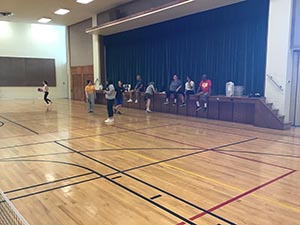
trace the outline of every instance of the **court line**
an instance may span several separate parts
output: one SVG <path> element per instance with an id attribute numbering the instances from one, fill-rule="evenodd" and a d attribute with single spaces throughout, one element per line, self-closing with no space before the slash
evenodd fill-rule
<path id="1" fill-rule="evenodd" d="M 229 150 L 225 149 L 227 150 L 218 150 L 216 151 L 222 152 L 226 152 L 239 153 L 248 154 L 261 155 L 274 156 L 278 157 L 295 158 L 300 158 L 300 154 L 299 156 L 297 155 L 280 154 L 267 152 L 259 152 L 251 151 L 235 150 Z"/>
<path id="2" fill-rule="evenodd" d="M 0 115 L 0 117 L 10 122 L 23 128 L 33 133 L 38 135 L 39 133 L 29 128 L 18 123 L 8 119 Z"/>
<path id="3" fill-rule="evenodd" d="M 147 136 L 153 137 L 164 140 L 168 140 L 173 142 L 182 144 L 194 147 L 200 147 L 192 144 L 186 143 L 185 143 L 171 139 L 161 137 L 161 136 L 154 135 L 141 132 L 140 132 L 137 130 L 131 130 L 133 132 Z M 290 170 L 294 170 L 291 168 L 289 168 L 274 164 L 270 163 L 266 163 L 266 162 L 258 160 L 254 160 L 250 158 L 244 157 L 239 157 L 235 155 L 232 155 L 227 153 L 227 154 L 228 155 L 232 157 L 241 158 L 245 160 L 253 161 L 258 162 L 264 164 L 271 165 L 275 167 L 282 168 Z M 247 141 L 235 142 L 237 143 L 233 145 L 236 145 L 241 144 L 247 142 L 258 139 L 257 137 L 253 137 L 253 138 L 246 140 Z M 227 145 L 223 145 L 223 147 L 218 146 L 218 147 L 208 149 L 213 151 L 215 152 L 217 152 L 219 151 L 214 151 L 217 149 L 226 147 L 230 146 L 234 146 L 231 144 Z M 119 126 L 115 126 L 118 128 L 130 131 L 130 130 L 131 129 L 124 128 Z M 226 154 L 226 153 L 219 152 L 220 154 Z"/>
<path id="4" fill-rule="evenodd" d="M 113 170 L 117 171 L 114 175 L 120 173 L 148 186 L 160 191 L 188 205 L 193 206 L 193 207 L 201 210 L 202 211 L 208 211 L 196 205 L 166 191 L 157 187 L 157 186 L 151 184 L 146 182 L 143 180 L 126 173 L 127 172 L 131 170 L 133 170 L 133 168 L 127 170 L 122 171 L 110 165 L 92 157 L 83 153 L 73 149 L 58 142 L 55 142 L 59 145 L 65 148 L 67 148 L 71 150 L 84 157 L 96 162 L 109 168 Z M 232 222 L 215 214 L 212 214 L 208 212 L 206 213 L 209 214 L 214 217 L 219 219 L 229 224 L 234 225 Z M 162 163 L 161 161 L 159 162 L 154 162 L 150 164 L 148 164 L 148 166 L 151 165 Z M 188 157 L 186 155 L 184 156 L 178 156 L 173 158 L 186 157 Z M 198 152 L 193 153 L 195 154 L 200 154 L 199 150 Z M 138 166 L 140 167 L 138 168 L 142 168 L 142 166 Z M 192 153 L 191 153 L 187 155 L 194 154 Z M 203 152 L 207 151 L 209 150 L 205 150 Z M 109 145 L 111 144 L 105 143 Z M 144 168 L 145 166 L 145 165 L 143 166 Z M 137 168 L 136 166 L 135 170 Z M 164 161 L 166 160 L 161 160 Z"/>
<path id="5" fill-rule="evenodd" d="M 119 183 L 112 179 L 107 176 L 103 175 L 100 173 L 94 170 L 87 167 L 76 164 L 64 162 L 56 161 L 36 160 L 9 160 L 6 162 L 15 161 L 36 162 L 44 162 L 59 163 L 67 165 L 76 166 L 80 168 L 82 168 L 94 173 L 100 177 L 93 178 L 86 180 L 73 183 L 62 186 L 44 190 L 20 196 L 14 197 L 15 198 L 10 198 L 11 201 L 39 194 L 58 189 L 66 187 L 72 185 L 76 185 L 82 183 L 86 183 L 86 182 L 98 179 L 103 178 L 108 181 L 129 192 L 155 206 L 177 218 L 182 220 L 191 225 L 196 225 L 196 224 L 182 216 L 169 209 L 158 203 L 131 189 Z"/>
<path id="6" fill-rule="evenodd" d="M 59 182 L 68 180 L 81 177 L 93 174 L 93 172 L 88 172 L 90 173 L 86 173 L 72 176 L 68 177 L 55 180 L 47 182 L 37 184 L 29 186 L 24 187 L 11 190 L 3 192 L 5 193 L 3 194 L 8 194 L 21 191 L 37 187 L 44 186 L 50 184 L 57 183 Z"/>
<path id="7" fill-rule="evenodd" d="M 296 170 L 292 170 L 294 171 L 291 171 L 282 175 L 271 180 L 258 186 L 251 189 L 232 198 L 213 207 L 208 210 L 208 211 L 212 212 L 227 205 L 252 193 L 269 185 L 275 182 L 296 172 Z M 206 215 L 206 212 L 202 212 L 190 218 L 189 219 L 193 221 L 197 219 Z M 182 222 L 180 223 L 176 224 L 178 225 L 183 225 L 186 223 Z"/>
<path id="8" fill-rule="evenodd" d="M 0 121 L 0 127 L 2 127 L 6 124 L 4 122 Z"/>
<path id="9" fill-rule="evenodd" d="M 45 141 L 33 143 L 22 144 L 18 145 L 6 146 L 0 147 L 0 151 L 2 149 L 14 148 L 17 147 L 21 147 L 35 145 L 51 143 L 53 143 L 56 141 L 62 141 L 75 140 L 87 138 L 94 137 L 109 135 L 117 134 L 121 133 L 125 133 L 129 131 L 126 130 L 124 131 L 118 131 L 106 133 L 97 134 L 91 135 L 81 136 L 70 138 L 57 139 L 55 140 Z M 166 125 L 152 126 L 154 127 L 139 128 L 135 130 L 144 130 L 151 129 L 159 127 L 168 126 L 173 126 L 177 124 L 164 124 Z"/>
<path id="10" fill-rule="evenodd" d="M 215 131 L 215 132 L 231 134 L 242 136 L 249 137 L 253 136 L 251 135 L 241 134 L 236 132 L 232 132 L 223 130 L 220 130 L 212 128 L 205 127 L 205 129 L 208 130 Z M 258 137 L 258 139 L 269 141 L 272 141 L 289 145 L 293 145 L 300 146 L 300 144 L 296 143 L 294 143 L 286 141 L 282 141 L 274 139 L 261 137 Z M 200 127 L 191 125 L 183 124 L 179 124 L 186 127 L 200 128 L 198 129 L 204 128 L 204 127 Z M 237 129 L 241 130 L 241 128 L 237 128 L 229 126 L 231 128 Z M 280 134 L 275 134 L 271 133 L 271 135 L 275 135 L 280 136 Z M 289 136 L 287 137 L 297 138 L 297 136 L 293 137 L 294 136 Z M 257 131 L 251 130 L 246 130 L 249 131 L 255 132 Z M 197 122 L 202 124 L 204 123 L 202 122 Z M 213 124 L 208 124 L 211 125 L 215 125 Z M 219 126 L 221 125 L 216 125 Z M 268 134 L 267 132 L 266 134 Z"/>

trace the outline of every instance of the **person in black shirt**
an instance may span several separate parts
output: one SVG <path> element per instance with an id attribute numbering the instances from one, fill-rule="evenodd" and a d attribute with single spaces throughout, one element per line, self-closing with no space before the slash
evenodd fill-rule
<path id="1" fill-rule="evenodd" d="M 125 87 L 124 89 L 122 81 L 118 81 L 118 84 L 115 89 L 116 93 L 115 100 L 115 114 L 121 114 L 120 109 L 122 107 L 123 101 L 123 92 L 125 91 Z"/>

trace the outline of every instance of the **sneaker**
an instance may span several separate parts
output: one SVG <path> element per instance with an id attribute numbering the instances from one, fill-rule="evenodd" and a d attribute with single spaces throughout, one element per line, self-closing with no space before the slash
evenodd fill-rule
<path id="1" fill-rule="evenodd" d="M 179 106 L 181 107 L 185 107 L 187 105 L 184 103 Z"/>
<path id="2" fill-rule="evenodd" d="M 175 106 L 176 106 L 176 103 L 174 101 L 172 105 Z"/>
<path id="3" fill-rule="evenodd" d="M 93 111 L 89 111 L 89 113 L 93 113 Z"/>
<path id="4" fill-rule="evenodd" d="M 166 104 L 165 105 L 169 104 L 169 101 L 167 101 L 162 104 Z"/>
<path id="5" fill-rule="evenodd" d="M 104 121 L 106 123 L 110 123 L 114 122 L 114 119 L 113 118 L 109 118 Z"/>
<path id="6" fill-rule="evenodd" d="M 130 99 L 126 102 L 130 103 L 133 102 L 132 99 Z"/>
<path id="7" fill-rule="evenodd" d="M 152 111 L 150 109 L 146 109 L 147 114 L 148 113 L 151 113 Z"/>
<path id="8" fill-rule="evenodd" d="M 136 98 L 135 103 L 138 103 L 138 100 Z"/>
<path id="9" fill-rule="evenodd" d="M 202 110 L 201 109 L 200 105 L 199 107 L 196 108 L 196 111 Z"/>
<path id="10" fill-rule="evenodd" d="M 115 112 L 120 115 L 123 114 L 119 111 Z"/>

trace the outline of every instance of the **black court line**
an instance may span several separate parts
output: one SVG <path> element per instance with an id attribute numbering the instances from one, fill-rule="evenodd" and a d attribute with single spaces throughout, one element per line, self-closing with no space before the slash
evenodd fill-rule
<path id="1" fill-rule="evenodd" d="M 126 130 L 124 131 L 118 131 L 101 134 L 97 134 L 91 135 L 82 136 L 71 138 L 66 138 L 54 140 L 41 142 L 32 143 L 9 146 L 6 146 L 0 147 L 0 151 L 2 149 L 7 149 L 11 148 L 20 147 L 36 145 L 42 144 L 53 143 L 56 141 L 62 141 L 75 140 L 87 138 L 94 137 L 98 137 L 102 136 L 118 134 L 123 133 L 127 133 L 128 131 Z M 142 130 L 153 129 L 158 127 L 167 126 L 174 126 L 178 124 L 164 124 L 166 125 L 162 125 L 150 127 L 135 129 L 136 130 Z M 133 129 L 132 131 L 134 131 Z"/>
<path id="2" fill-rule="evenodd" d="M 58 189 L 66 187 L 72 185 L 74 185 L 82 183 L 86 183 L 86 182 L 98 179 L 103 178 L 111 183 L 112 183 L 121 188 L 140 198 L 155 206 L 177 218 L 191 225 L 197 225 L 197 224 L 182 216 L 167 208 L 160 204 L 155 202 L 152 200 L 133 190 L 119 183 L 114 180 L 109 178 L 94 170 L 77 164 L 63 162 L 55 161 L 35 160 L 10 160 L 7 162 L 11 161 L 15 161 L 36 162 L 46 162 L 59 163 L 67 165 L 76 166 L 82 168 L 83 168 L 98 175 L 100 177 L 92 178 L 88 180 L 81 181 L 70 184 L 41 191 L 15 197 L 10 199 L 11 201 L 31 196 L 39 194 Z"/>
<path id="3" fill-rule="evenodd" d="M 83 153 L 73 149 L 58 142 L 56 142 L 57 144 L 62 146 L 63 147 L 71 150 L 82 156 L 98 163 L 116 171 L 117 171 L 114 175 L 120 173 L 133 179 L 148 186 L 160 191 L 174 198 L 198 209 L 205 212 L 210 215 L 223 221 L 229 224 L 234 224 L 234 223 L 217 215 L 206 210 L 175 195 L 171 194 L 171 193 L 159 188 L 156 186 L 146 182 L 143 180 L 126 173 L 127 172 L 131 170 L 133 170 L 133 168 L 126 170 L 123 171 L 116 168 L 110 165 L 92 157 Z M 249 139 L 233 143 L 220 146 L 209 149 L 207 149 L 203 151 L 199 151 L 181 156 L 173 157 L 172 160 L 198 154 L 211 150 L 219 148 L 226 147 L 239 144 L 242 143 L 251 141 L 256 139 L 257 138 L 253 138 Z M 163 160 L 159 162 L 152 162 L 154 163 L 147 164 L 147 166 L 156 164 L 171 160 L 172 159 L 166 159 L 168 160 Z M 135 167 L 134 169 L 146 167 L 144 164 L 143 166 Z"/>
<path id="4" fill-rule="evenodd" d="M 117 176 L 112 178 L 110 178 L 114 180 L 117 179 L 121 178 L 123 176 Z"/>
<path id="5" fill-rule="evenodd" d="M 2 118 L 10 122 L 23 128 L 33 133 L 38 135 L 39 133 L 29 128 L 18 123 L 6 118 L 2 116 L 0 116 Z"/>
<path id="6" fill-rule="evenodd" d="M 42 183 L 29 186 L 24 187 L 11 190 L 3 192 L 5 193 L 3 194 L 8 194 L 16 192 L 25 190 L 37 187 L 44 186 L 50 184 L 57 183 L 59 182 L 68 180 L 81 177 L 93 174 L 93 172 L 88 172 L 90 173 L 86 173 L 77 175 L 64 178 L 51 181 Z"/>
<path id="7" fill-rule="evenodd" d="M 0 127 L 2 127 L 6 124 L 4 122 L 0 121 Z"/>
<path id="8" fill-rule="evenodd" d="M 163 196 L 159 194 L 159 195 L 154 196 L 149 199 L 153 200 L 161 197 Z"/>
<path id="9" fill-rule="evenodd" d="M 295 155 L 281 154 L 276 153 L 262 152 L 247 151 L 239 150 L 218 150 L 216 151 L 222 152 L 226 152 L 239 153 L 248 154 L 263 155 L 279 157 L 294 158 L 300 158 L 300 156 Z"/>

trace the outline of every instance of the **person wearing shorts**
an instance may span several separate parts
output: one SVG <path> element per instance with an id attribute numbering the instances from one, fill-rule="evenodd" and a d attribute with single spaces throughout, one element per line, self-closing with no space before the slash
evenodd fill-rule
<path id="1" fill-rule="evenodd" d="M 156 93 L 156 90 L 154 86 L 154 82 L 150 82 L 146 89 L 144 97 L 144 101 L 146 102 L 146 111 L 147 113 L 151 113 L 150 107 L 152 98 L 153 98 L 154 93 Z"/>

